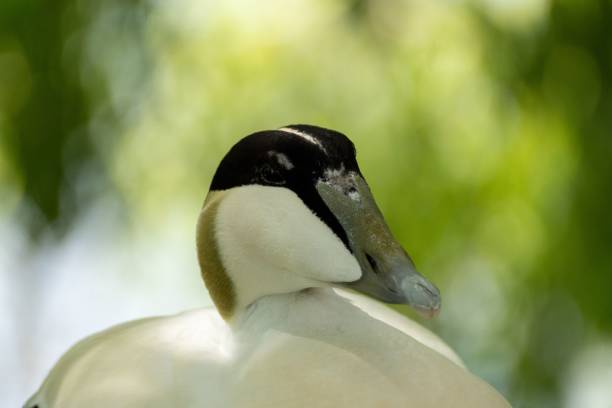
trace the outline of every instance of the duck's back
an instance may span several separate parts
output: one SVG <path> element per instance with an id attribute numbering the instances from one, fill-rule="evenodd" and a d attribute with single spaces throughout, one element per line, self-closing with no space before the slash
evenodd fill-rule
<path id="1" fill-rule="evenodd" d="M 214 309 L 200 309 L 172 316 L 144 319 L 122 324 L 86 338 L 71 348 L 54 367 L 39 390 L 26 404 L 26 408 L 37 406 L 38 408 L 57 407 L 67 408 L 78 407 L 176 407 L 201 406 L 196 399 L 206 398 L 207 406 L 217 406 L 216 401 L 220 398 L 219 387 L 220 373 L 225 370 L 230 353 L 231 337 L 227 326 Z"/>
<path id="2" fill-rule="evenodd" d="M 430 331 L 377 303 L 361 297 L 352 298 L 342 297 L 330 290 L 311 290 L 306 293 L 274 296 L 260 300 L 230 329 L 214 310 L 198 310 L 173 316 L 140 320 L 116 327 L 86 339 L 76 345 L 59 361 L 39 391 L 26 406 L 73 408 L 78 407 L 304 407 L 507 407 L 507 403 L 487 384 L 465 370 L 457 356 Z"/>
<path id="3" fill-rule="evenodd" d="M 239 406 L 254 407 L 272 406 L 363 407 L 472 407 L 508 407 L 507 402 L 489 385 L 467 371 L 454 353 L 430 331 L 411 321 L 400 323 L 404 317 L 367 299 L 339 297 L 326 290 L 317 290 L 304 294 L 281 296 L 264 300 L 238 330 L 251 344 L 251 349 L 243 348 L 235 396 Z M 400 329 L 388 323 L 397 322 Z"/>

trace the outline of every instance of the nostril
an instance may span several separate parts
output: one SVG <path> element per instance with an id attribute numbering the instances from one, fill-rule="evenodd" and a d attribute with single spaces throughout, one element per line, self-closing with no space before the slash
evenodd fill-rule
<path id="1" fill-rule="evenodd" d="M 424 292 L 429 296 L 433 298 L 439 296 L 439 293 L 435 293 L 437 292 L 436 289 L 431 288 L 421 283 L 417 283 L 417 286 Z"/>
<path id="2" fill-rule="evenodd" d="M 434 295 L 432 291 L 428 288 L 425 286 L 421 284 L 418 285 L 427 295 L 432 296 Z"/>

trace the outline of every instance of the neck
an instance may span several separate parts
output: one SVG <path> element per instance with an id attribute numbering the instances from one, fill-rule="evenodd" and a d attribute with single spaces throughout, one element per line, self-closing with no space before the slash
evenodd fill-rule
<path id="1" fill-rule="evenodd" d="M 305 314 L 317 315 L 317 324 L 323 324 L 330 318 L 334 311 L 333 305 L 345 302 L 344 298 L 337 294 L 335 290 L 329 287 L 322 287 L 318 288 L 310 288 L 295 292 L 270 295 L 260 298 L 232 317 L 231 324 L 233 328 L 242 331 L 251 331 L 281 323 L 294 322 L 299 322 L 303 320 Z M 324 314 L 327 319 L 320 319 Z M 267 323 L 261 327 L 262 321 Z"/>
<path id="2" fill-rule="evenodd" d="M 223 318 L 228 320 L 241 313 L 250 305 L 264 296 L 295 292 L 314 287 L 327 287 L 332 282 L 355 281 L 361 274 L 358 263 L 336 235 L 315 215 L 308 208 L 294 192 L 286 188 L 249 185 L 222 191 L 210 191 L 198 221 L 197 239 L 198 255 L 204 280 L 211 296 Z"/>
<path id="3" fill-rule="evenodd" d="M 197 237 L 198 256 L 203 278 L 213 301 L 224 320 L 233 320 L 239 315 L 243 314 L 249 306 L 261 298 L 270 295 L 298 292 L 310 287 L 328 286 L 327 282 L 303 275 L 304 271 L 308 272 L 308 268 L 304 267 L 305 260 L 312 257 L 300 257 L 300 249 L 316 253 L 315 248 L 308 247 L 308 240 L 300 232 L 300 226 L 294 221 L 315 216 L 311 214 L 300 214 L 289 220 L 279 213 L 278 203 L 294 199 L 294 194 L 288 190 L 256 186 L 249 186 L 225 191 L 211 191 L 207 197 L 198 222 Z M 299 240 L 306 241 L 303 245 Z"/>

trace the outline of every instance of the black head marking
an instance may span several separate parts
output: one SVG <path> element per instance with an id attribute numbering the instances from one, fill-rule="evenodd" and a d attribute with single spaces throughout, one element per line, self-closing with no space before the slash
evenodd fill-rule
<path id="1" fill-rule="evenodd" d="M 323 221 L 341 240 L 349 251 L 351 251 L 346 233 L 334 215 L 321 198 L 315 187 L 317 182 L 325 177 L 330 170 L 339 170 L 350 171 L 361 174 L 356 161 L 354 144 L 344 134 L 331 130 L 310 125 L 291 125 L 280 129 L 257 132 L 247 136 L 234 145 L 222 160 L 213 178 L 210 190 L 224 190 L 234 187 L 254 184 L 267 186 L 286 187 L 295 192 L 309 209 Z"/>

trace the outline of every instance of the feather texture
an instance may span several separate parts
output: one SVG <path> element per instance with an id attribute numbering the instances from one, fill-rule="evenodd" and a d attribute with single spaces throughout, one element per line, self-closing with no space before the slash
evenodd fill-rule
<path id="1" fill-rule="evenodd" d="M 314 406 L 345 407 L 508 407 L 507 403 L 493 388 L 467 371 L 458 358 L 438 337 L 418 324 L 379 304 L 361 296 L 329 289 L 310 289 L 303 292 L 265 297 L 254 304 L 230 326 L 212 309 L 197 310 L 173 316 L 142 320 L 115 327 L 84 340 L 72 348 L 56 366 L 33 401 L 43 407 L 222 407 L 291 407 Z"/>

